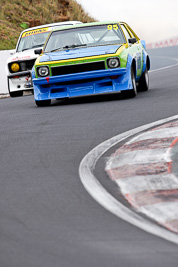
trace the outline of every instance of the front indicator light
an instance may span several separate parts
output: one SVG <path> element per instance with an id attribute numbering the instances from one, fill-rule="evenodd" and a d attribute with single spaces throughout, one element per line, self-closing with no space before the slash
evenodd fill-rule
<path id="1" fill-rule="evenodd" d="M 40 77 L 44 77 L 49 75 L 49 68 L 46 66 L 42 66 L 44 67 L 39 67 L 37 70 L 38 74 Z"/>
<path id="2" fill-rule="evenodd" d="M 14 72 L 18 72 L 20 68 L 19 64 L 17 63 L 13 63 L 11 66 L 11 70 Z"/>
<path id="3" fill-rule="evenodd" d="M 116 68 L 120 67 L 120 62 L 118 58 L 111 58 L 107 59 L 107 64 L 108 68 Z"/>

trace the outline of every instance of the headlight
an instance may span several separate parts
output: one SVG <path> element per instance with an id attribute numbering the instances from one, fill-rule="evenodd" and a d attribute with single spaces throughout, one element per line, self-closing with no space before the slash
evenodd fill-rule
<path id="1" fill-rule="evenodd" d="M 18 72 L 20 68 L 19 64 L 17 63 L 13 63 L 10 68 L 11 68 L 12 72 Z"/>
<path id="2" fill-rule="evenodd" d="M 21 62 L 20 64 L 21 68 L 21 71 L 25 71 L 26 69 L 26 63 L 25 62 Z"/>
<path id="3" fill-rule="evenodd" d="M 120 67 L 120 60 L 117 58 L 111 58 L 107 59 L 107 64 L 108 68 L 116 68 Z"/>
<path id="4" fill-rule="evenodd" d="M 49 67 L 45 66 L 41 66 L 43 67 L 39 67 L 37 68 L 38 76 L 43 77 L 50 75 L 49 74 Z"/>

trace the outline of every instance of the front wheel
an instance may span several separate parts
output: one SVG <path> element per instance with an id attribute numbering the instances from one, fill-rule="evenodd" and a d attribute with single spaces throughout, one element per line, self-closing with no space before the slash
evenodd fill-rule
<path id="1" fill-rule="evenodd" d="M 148 71 L 147 66 L 139 81 L 138 82 L 138 90 L 139 92 L 148 91 L 149 87 L 149 80 Z"/>
<path id="2" fill-rule="evenodd" d="M 41 107 L 50 106 L 51 102 L 51 100 L 45 100 L 37 101 L 35 100 L 36 105 L 39 107 Z"/>
<path id="3" fill-rule="evenodd" d="M 137 87 L 136 85 L 135 74 L 133 66 L 131 69 L 131 77 L 132 85 L 133 89 L 127 90 L 122 91 L 122 96 L 125 98 L 132 98 L 136 96 L 137 94 Z"/>

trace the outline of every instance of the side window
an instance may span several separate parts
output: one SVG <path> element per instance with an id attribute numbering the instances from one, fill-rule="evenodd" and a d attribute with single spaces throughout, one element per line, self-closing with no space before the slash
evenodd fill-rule
<path id="1" fill-rule="evenodd" d="M 134 37 L 137 39 L 139 39 L 137 37 L 130 27 L 129 28 L 128 26 L 129 30 L 133 36 Z"/>
<path id="2" fill-rule="evenodd" d="M 130 34 L 127 30 L 124 25 L 120 25 L 125 35 L 127 40 L 132 37 L 130 35 Z"/>

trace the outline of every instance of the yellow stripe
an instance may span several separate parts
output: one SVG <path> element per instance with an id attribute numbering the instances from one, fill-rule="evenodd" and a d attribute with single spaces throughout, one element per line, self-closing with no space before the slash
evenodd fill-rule
<path id="1" fill-rule="evenodd" d="M 98 59 L 112 57 L 117 56 L 125 49 L 127 45 L 123 45 L 115 52 L 117 53 L 104 55 L 97 56 L 85 57 L 74 59 L 61 60 L 55 61 L 44 62 L 40 63 L 40 61 L 39 63 L 40 57 L 38 57 L 35 63 L 35 65 L 46 65 L 46 64 L 48 65 L 60 63 L 67 63 L 72 61 L 73 62 L 79 61 L 81 60 L 85 60 Z"/>

